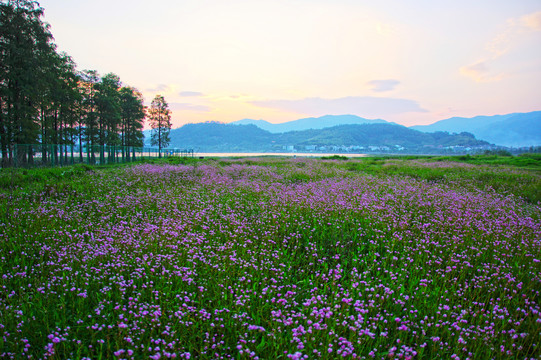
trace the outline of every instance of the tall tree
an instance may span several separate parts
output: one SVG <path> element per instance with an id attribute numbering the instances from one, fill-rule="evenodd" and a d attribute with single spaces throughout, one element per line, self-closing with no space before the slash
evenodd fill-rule
<path id="1" fill-rule="evenodd" d="M 3 167 L 14 163 L 23 164 L 32 162 L 36 147 L 19 145 L 26 144 L 32 145 L 41 142 L 42 159 L 51 159 L 54 163 L 67 163 L 70 145 L 72 163 L 74 158 L 73 145 L 78 142 L 81 161 L 83 154 L 83 144 L 87 149 L 87 161 L 95 163 L 95 152 L 100 151 L 101 161 L 105 160 L 105 147 L 109 146 L 109 160 L 115 160 L 117 152 L 116 146 L 142 146 L 142 125 L 146 114 L 141 94 L 135 89 L 127 88 L 121 92 L 121 82 L 117 75 L 110 73 L 101 78 L 96 71 L 77 72 L 75 63 L 66 53 L 57 53 L 48 25 L 41 20 L 44 11 L 35 0 L 0 0 L 0 152 Z M 167 121 L 170 117 L 167 111 L 158 116 L 160 144 L 168 143 Z"/>
<path id="2" fill-rule="evenodd" d="M 86 118 L 85 103 L 85 84 L 83 80 L 83 76 L 82 72 L 78 71 L 76 73 L 76 81 L 77 79 L 76 87 L 77 95 L 76 100 L 76 127 L 76 134 L 79 152 L 79 160 L 81 163 L 84 161 L 83 154 L 83 144 L 85 125 Z"/>
<path id="3" fill-rule="evenodd" d="M 74 138 L 78 114 L 78 108 L 80 101 L 80 95 L 77 88 L 78 78 L 73 60 L 66 53 L 60 53 L 50 58 L 53 62 L 49 71 L 43 75 L 49 85 L 43 89 L 40 107 L 40 121 L 42 149 L 42 154 L 43 158 L 47 158 L 47 148 L 46 144 L 54 144 L 51 154 L 51 160 L 55 163 L 67 163 L 68 152 L 67 147 L 74 144 Z"/>
<path id="4" fill-rule="evenodd" d="M 159 150 L 159 157 L 161 157 L 161 150 L 169 145 L 170 141 L 171 119 L 171 112 L 168 107 L 168 105 L 163 96 L 157 94 L 151 103 L 148 115 L 149 122 L 152 130 L 151 135 L 151 146 L 158 146 Z"/>
<path id="5" fill-rule="evenodd" d="M 74 158 L 73 149 L 77 132 L 77 128 L 80 112 L 81 93 L 78 90 L 78 76 L 76 70 L 76 65 L 70 56 L 64 53 L 60 53 L 60 65 L 57 80 L 60 91 L 60 116 L 61 134 L 59 144 L 63 145 L 64 149 L 60 152 L 64 154 L 64 163 L 68 163 L 68 146 L 70 146 L 71 152 L 71 161 L 73 164 Z"/>
<path id="6" fill-rule="evenodd" d="M 119 92 L 121 108 L 121 141 L 123 148 L 122 154 L 127 157 L 128 161 L 130 158 L 130 153 L 129 148 L 132 148 L 133 157 L 135 157 L 135 147 L 143 147 L 143 134 L 142 130 L 144 125 L 144 120 L 146 116 L 146 111 L 142 94 L 137 89 L 130 87 L 122 87 Z"/>
<path id="7" fill-rule="evenodd" d="M 99 79 L 98 73 L 94 70 L 85 70 L 80 75 L 80 82 L 79 84 L 83 98 L 81 115 L 83 119 L 82 123 L 84 124 L 84 137 L 86 145 L 87 155 L 87 162 L 91 163 L 95 163 L 95 147 L 98 143 L 98 114 L 96 102 L 97 86 Z"/>
<path id="8" fill-rule="evenodd" d="M 36 1 L 26 0 L 8 1 L 0 0 L 0 7 L 0 145 L 4 166 L 7 159 L 13 160 L 15 144 L 30 144 L 38 141 L 39 133 L 38 117 L 42 90 L 50 85 L 45 77 L 40 76 L 49 71 L 52 63 L 51 58 L 55 53 L 55 46 L 52 42 L 53 38 L 49 30 L 49 26 L 42 21 L 43 10 Z M 18 160 L 23 162 L 32 157 L 32 150 L 27 153 L 18 152 Z"/>
<path id="9" fill-rule="evenodd" d="M 99 143 L 101 147 L 100 156 L 100 162 L 104 161 L 104 155 L 105 145 L 112 147 L 120 145 L 119 131 L 121 115 L 120 99 L 119 95 L 120 81 L 119 77 L 112 73 L 105 75 L 97 85 L 98 92 L 96 95 L 96 101 L 99 118 Z M 109 155 L 109 160 L 114 161 L 115 155 L 115 151 L 110 148 Z"/>

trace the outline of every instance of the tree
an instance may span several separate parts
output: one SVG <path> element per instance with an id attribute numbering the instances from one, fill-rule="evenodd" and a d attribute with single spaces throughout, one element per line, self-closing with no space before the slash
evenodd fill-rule
<path id="1" fill-rule="evenodd" d="M 171 128 L 171 112 L 168 107 L 168 105 L 163 96 L 159 95 L 156 95 L 151 104 L 148 116 L 150 125 L 152 130 L 151 135 L 151 146 L 158 146 L 159 150 L 159 157 L 161 157 L 161 151 L 164 147 L 168 146 L 170 142 L 170 138 L 169 136 Z"/>
<path id="2" fill-rule="evenodd" d="M 146 114 L 144 103 L 142 95 L 137 89 L 128 86 L 120 88 L 119 92 L 121 112 L 121 126 L 120 131 L 121 141 L 123 148 L 122 152 L 123 158 L 125 155 L 129 161 L 130 157 L 130 150 L 126 151 L 126 147 L 132 147 L 133 152 L 133 156 L 135 159 L 135 147 L 142 147 L 144 135 L 142 131 Z"/>
<path id="3" fill-rule="evenodd" d="M 68 162 L 68 149 L 71 145 L 71 162 L 75 161 L 73 145 L 78 141 L 80 162 L 83 156 L 83 144 L 87 149 L 87 161 L 95 164 L 95 146 L 99 144 L 102 163 L 105 159 L 105 148 L 109 146 L 109 160 L 115 161 L 117 150 L 114 146 L 142 146 L 142 129 L 145 113 L 142 96 L 136 89 L 128 88 L 121 94 L 121 82 L 117 75 L 110 73 L 101 78 L 96 71 L 77 72 L 75 63 L 68 54 L 57 52 L 49 26 L 41 20 L 44 11 L 36 0 L 0 0 L 0 152 L 3 166 L 31 164 L 36 150 L 35 146 L 19 146 L 23 144 L 33 145 L 41 142 L 42 160 L 63 163 Z M 167 106 L 162 96 L 164 109 L 156 110 L 160 147 L 168 142 L 167 124 L 171 122 Z"/>
<path id="4" fill-rule="evenodd" d="M 52 42 L 53 38 L 49 30 L 49 26 L 42 21 L 43 10 L 36 1 L 27 0 L 7 1 L 1 0 L 0 5 L 0 150 L 2 152 L 3 166 L 8 162 L 13 160 L 16 144 L 26 144 L 38 142 L 40 128 L 37 120 L 39 115 L 40 101 L 44 90 L 51 87 L 47 77 L 41 76 L 51 70 L 52 63 L 51 57 L 55 55 L 55 46 Z M 32 151 L 17 154 L 19 161 L 25 162 L 32 159 Z"/>
<path id="5" fill-rule="evenodd" d="M 119 95 L 120 83 L 119 77 L 112 73 L 105 75 L 97 85 L 96 103 L 99 116 L 99 144 L 101 145 L 100 158 L 101 163 L 105 160 L 104 155 L 105 145 L 112 147 L 120 145 L 120 139 L 118 134 L 120 125 L 121 113 L 120 99 Z M 109 151 L 109 161 L 115 161 L 115 151 Z"/>
<path id="6" fill-rule="evenodd" d="M 95 156 L 94 147 L 98 141 L 98 116 L 96 102 L 97 84 L 99 80 L 99 74 L 94 70 L 85 70 L 80 75 L 79 87 L 83 98 L 81 115 L 83 119 L 82 122 L 84 125 L 84 134 L 87 150 L 87 161 L 90 163 L 95 163 Z"/>
<path id="7" fill-rule="evenodd" d="M 55 162 L 68 163 L 68 145 L 74 145 L 76 132 L 76 127 L 79 120 L 79 110 L 81 99 L 77 86 L 79 78 L 75 69 L 76 66 L 72 59 L 65 53 L 55 54 L 51 58 L 52 63 L 48 72 L 44 73 L 42 77 L 47 78 L 47 86 L 42 91 L 42 97 L 40 101 L 40 116 L 42 151 L 43 158 L 47 159 L 47 148 L 44 144 L 54 144 L 51 155 L 51 160 Z M 71 147 L 71 157 L 73 163 L 73 147 Z"/>

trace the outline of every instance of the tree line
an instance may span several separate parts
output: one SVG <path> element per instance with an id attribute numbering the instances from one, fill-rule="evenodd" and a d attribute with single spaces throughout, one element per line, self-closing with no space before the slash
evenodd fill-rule
<path id="1" fill-rule="evenodd" d="M 143 147 L 143 124 L 147 119 L 152 129 L 151 145 L 161 149 L 169 145 L 169 132 L 171 128 L 171 113 L 163 96 L 157 95 L 152 102 L 150 109 L 145 106 L 143 96 L 138 89 L 122 83 L 119 77 L 113 73 L 100 76 L 96 70 L 77 70 L 74 60 L 65 52 L 58 52 L 49 25 L 42 20 L 44 10 L 36 0 L 0 0 L 0 152 L 3 166 L 9 166 L 17 155 L 18 163 L 33 163 L 36 147 L 24 147 L 25 151 L 16 151 L 19 144 L 54 144 L 53 148 L 42 146 L 42 158 L 73 157 L 73 152 L 78 150 L 79 160 L 83 162 L 83 148 L 90 163 L 95 161 L 98 156 L 102 163 L 107 155 L 109 161 L 117 156 L 130 157 L 129 147 Z"/>

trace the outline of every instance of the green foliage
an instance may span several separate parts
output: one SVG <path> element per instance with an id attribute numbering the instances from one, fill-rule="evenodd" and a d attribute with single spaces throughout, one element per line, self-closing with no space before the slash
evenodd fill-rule
<path id="1" fill-rule="evenodd" d="M 136 89 L 120 94 L 120 77 L 111 73 L 100 78 L 97 72 L 92 70 L 77 72 L 75 63 L 68 54 L 57 52 L 49 26 L 42 21 L 43 10 L 36 1 L 22 0 L 18 1 L 0 1 L 0 150 L 2 157 L 2 167 L 33 165 L 34 152 L 16 152 L 13 145 L 30 144 L 50 144 L 56 146 L 55 151 L 42 153 L 42 162 L 57 162 L 60 146 L 74 145 L 92 147 L 96 145 L 119 146 L 142 146 L 142 126 L 145 116 L 142 96 Z M 100 150 L 99 161 L 104 162 L 104 150 Z M 116 155 L 109 152 L 109 160 Z M 92 154 L 91 162 L 97 161 Z"/>
<path id="2" fill-rule="evenodd" d="M 334 155 L 330 156 L 324 156 L 320 158 L 323 160 L 347 160 L 349 159 L 345 156 L 337 155 Z"/>
<path id="3" fill-rule="evenodd" d="M 360 358 L 374 350 L 379 358 L 390 358 L 388 349 L 397 344 L 416 347 L 420 359 L 446 358 L 457 348 L 460 334 L 478 331 L 460 347 L 467 347 L 472 359 L 513 357 L 499 352 L 502 345 L 527 358 L 535 357 L 539 350 L 529 344 L 536 339 L 535 316 L 521 312 L 525 303 L 535 307 L 538 296 L 533 273 L 538 274 L 539 249 L 535 245 L 540 210 L 514 197 L 527 197 L 530 184 L 541 188 L 538 172 L 511 167 L 472 164 L 426 157 L 404 158 L 365 158 L 337 161 L 273 158 L 232 158 L 206 159 L 170 157 L 151 161 L 166 166 L 135 167 L 120 171 L 118 165 L 100 167 L 81 165 L 65 168 L 0 170 L 0 184 L 12 176 L 18 180 L 14 194 L 8 197 L 10 187 L 0 186 L 0 205 L 11 210 L 0 212 L 3 239 L 2 255 L 2 285 L 6 290 L 2 302 L 4 332 L 15 328 L 2 344 L 2 350 L 19 356 L 25 343 L 32 344 L 27 355 L 42 359 L 49 343 L 54 344 L 56 358 L 114 358 L 118 349 L 133 349 L 135 358 L 149 357 L 148 348 L 190 353 L 193 358 L 215 358 L 214 352 L 236 358 L 249 358 L 236 350 L 239 342 L 263 358 L 283 358 L 300 350 L 291 333 L 302 325 L 305 329 L 320 320 L 325 327 L 305 333 L 303 353 L 323 350 L 321 358 L 338 359 L 341 339 L 350 339 Z M 352 330 L 360 316 L 382 323 L 369 337 Z M 467 324 L 450 332 L 445 325 L 458 318 L 467 319 Z M 498 205 L 510 206 L 508 224 L 506 209 L 500 211 L 502 224 L 492 219 Z M 193 165 L 210 164 L 203 183 L 198 168 L 172 165 Z M 492 220 L 487 231 L 468 224 L 473 216 L 479 225 Z M 496 299 L 509 313 L 492 313 Z M 515 340 L 502 332 L 512 329 L 524 334 Z M 506 224 L 516 227 L 517 238 L 510 237 Z M 522 319 L 517 326 L 497 316 Z M 328 318 L 316 316 L 323 309 L 334 312 Z M 517 211 L 526 226 L 513 224 Z M 458 204 L 454 201 L 465 201 L 452 208 L 458 215 L 442 206 Z M 432 339 L 438 335 L 449 351 Z M 400 329 L 396 316 L 409 327 Z M 266 330 L 248 329 L 249 325 L 258 325 Z M 216 347 L 207 352 L 214 337 Z M 487 347 L 484 336 L 492 336 Z"/>
<path id="4" fill-rule="evenodd" d="M 240 152 L 255 151 L 282 152 L 285 146 L 294 146 L 297 151 L 313 151 L 313 147 L 332 146 L 339 146 L 343 147 L 356 146 L 352 152 L 393 152 L 401 146 L 409 152 L 422 153 L 440 153 L 453 150 L 444 148 L 448 146 L 482 146 L 488 143 L 475 139 L 469 134 L 452 134 L 444 133 L 436 135 L 417 131 L 398 125 L 382 124 L 344 125 L 321 129 L 315 129 L 282 133 L 271 133 L 253 125 L 226 124 L 215 122 L 188 124 L 171 131 L 171 143 L 175 146 L 185 146 L 198 147 L 208 151 Z M 375 146 L 379 149 L 370 150 L 370 146 Z"/>
<path id="5" fill-rule="evenodd" d="M 504 194 L 511 193 L 524 199 L 534 204 L 541 202 L 541 174 L 537 171 L 541 170 L 541 158 L 535 154 L 516 157 L 480 156 L 426 157 L 416 157 L 409 159 L 397 157 L 362 158 L 347 162 L 344 168 L 349 171 L 384 176 L 406 176 L 434 183 L 457 183 L 469 188 L 473 187 L 481 189 L 493 189 Z M 465 166 L 460 163 L 472 164 Z"/>
<path id="6" fill-rule="evenodd" d="M 15 2 L 0 2 L 0 133 L 0 150 L 3 154 L 3 160 L 7 162 L 8 145 L 12 143 L 34 143 L 38 138 L 40 128 L 34 120 L 39 113 L 39 108 L 34 104 L 40 104 L 44 94 L 52 94 L 56 89 L 54 80 L 46 75 L 56 72 L 56 56 L 51 34 L 47 25 L 40 19 L 43 15 L 43 10 L 36 1 L 23 0 Z"/>
<path id="7" fill-rule="evenodd" d="M 164 97 L 160 95 L 156 95 L 152 102 L 148 112 L 149 123 L 152 129 L 151 136 L 151 146 L 157 146 L 160 150 L 168 146 L 170 142 L 171 118 L 171 112 Z"/>
<path id="8" fill-rule="evenodd" d="M 288 175 L 286 179 L 290 182 L 293 183 L 297 183 L 297 184 L 310 181 L 310 176 L 307 174 L 300 172 L 294 172 L 289 175 Z"/>
<path id="9" fill-rule="evenodd" d="M 53 184 L 61 182 L 68 182 L 80 177 L 86 173 L 94 171 L 92 167 L 82 164 L 58 168 L 35 168 L 29 169 L 13 168 L 3 169 L 0 173 L 0 189 L 24 189 L 42 187 L 48 184 Z"/>
<path id="10" fill-rule="evenodd" d="M 103 146 L 106 144 L 111 145 L 120 145 L 119 136 L 118 134 L 120 125 L 121 115 L 121 107 L 119 90 L 121 86 L 120 79 L 117 75 L 110 73 L 102 77 L 101 81 L 96 84 L 97 91 L 96 98 L 96 102 L 99 119 L 99 144 Z"/>
<path id="11" fill-rule="evenodd" d="M 541 153 L 523 153 L 517 156 L 520 158 L 522 158 L 533 159 L 533 160 L 541 162 Z"/>
<path id="12" fill-rule="evenodd" d="M 502 149 L 499 149 L 495 150 L 486 150 L 484 151 L 484 155 L 491 155 L 504 156 L 508 157 L 512 156 L 511 152 L 510 152 L 507 150 Z"/>
<path id="13" fill-rule="evenodd" d="M 500 165 L 505 166 L 510 166 L 520 168 L 524 168 L 541 170 L 541 157 L 537 154 L 524 153 L 517 156 L 508 155 L 506 151 L 501 155 L 494 154 L 490 155 L 470 155 L 442 157 L 437 157 L 436 160 L 443 161 L 450 161 L 463 162 L 473 164 Z"/>
<path id="14" fill-rule="evenodd" d="M 143 147 L 143 133 L 142 131 L 146 114 L 145 111 L 144 100 L 142 94 L 137 89 L 130 87 L 122 87 L 119 92 L 121 111 L 121 132 L 122 146 Z"/>
<path id="15" fill-rule="evenodd" d="M 166 163 L 174 165 L 191 165 L 206 162 L 207 162 L 211 159 L 200 159 L 196 157 L 189 157 L 172 156 L 162 159 L 162 161 L 157 161 L 157 163 Z"/>

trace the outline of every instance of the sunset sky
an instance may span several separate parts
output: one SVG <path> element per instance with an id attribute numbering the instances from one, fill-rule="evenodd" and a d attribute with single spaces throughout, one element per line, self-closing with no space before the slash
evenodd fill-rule
<path id="1" fill-rule="evenodd" d="M 141 90 L 148 104 L 156 94 L 164 95 L 173 112 L 173 128 L 190 122 L 213 121 L 229 122 L 245 118 L 262 119 L 275 123 L 328 114 L 353 114 L 367 118 L 380 118 L 405 125 L 426 124 L 454 116 L 490 115 L 541 110 L 541 0 L 415 1 L 385 0 L 380 1 L 330 0 L 226 0 L 164 0 L 157 2 L 137 0 L 39 0 L 59 49 L 72 56 L 80 69 L 94 69 L 103 75 L 109 72 L 119 75 L 122 81 Z"/>

